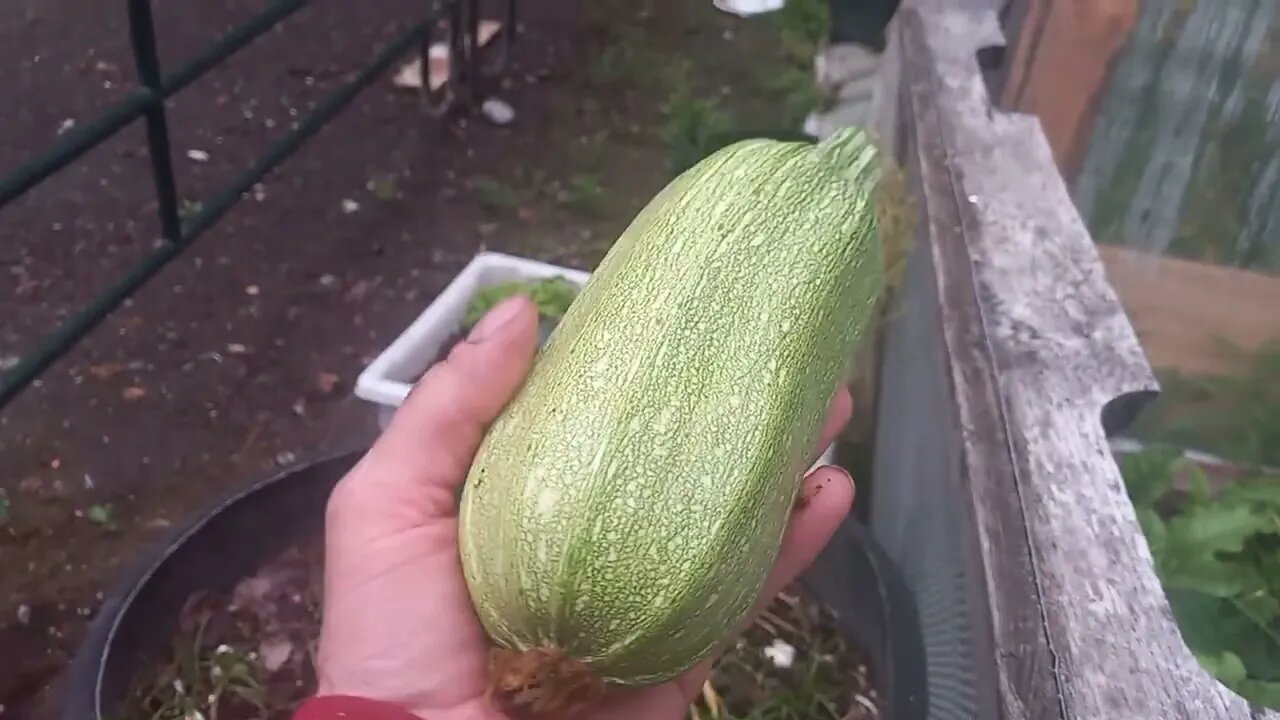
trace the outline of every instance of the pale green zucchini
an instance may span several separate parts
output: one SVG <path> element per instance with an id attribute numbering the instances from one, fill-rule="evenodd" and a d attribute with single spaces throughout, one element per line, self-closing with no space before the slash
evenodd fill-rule
<path id="1" fill-rule="evenodd" d="M 546 344 L 524 388 L 488 432 L 467 480 L 461 502 L 459 540 L 465 575 L 479 618 L 497 645 L 517 651 L 556 648 L 611 684 L 648 684 L 674 677 L 706 655 L 750 610 L 774 557 L 832 394 L 871 316 L 883 285 L 883 267 L 872 198 L 880 167 L 876 150 L 862 130 L 846 130 L 819 144 L 747 140 L 720 150 L 671 182 L 634 220 L 599 265 Z"/>

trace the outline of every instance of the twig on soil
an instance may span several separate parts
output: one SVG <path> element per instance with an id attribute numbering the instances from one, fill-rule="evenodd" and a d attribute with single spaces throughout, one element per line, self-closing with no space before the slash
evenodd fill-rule
<path id="1" fill-rule="evenodd" d="M 267 418 L 266 414 L 261 413 L 257 415 L 254 423 L 241 446 L 231 457 L 235 460 L 240 460 L 258 438 L 265 426 Z"/>

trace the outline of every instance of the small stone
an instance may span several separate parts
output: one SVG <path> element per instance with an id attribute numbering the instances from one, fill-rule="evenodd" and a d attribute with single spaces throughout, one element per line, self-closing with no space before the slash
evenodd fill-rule
<path id="1" fill-rule="evenodd" d="M 283 466 L 287 466 L 296 462 L 296 456 L 293 452 L 283 451 L 276 455 L 275 460 L 278 465 Z"/>
<path id="2" fill-rule="evenodd" d="M 230 343 L 226 346 L 227 352 L 234 354 L 246 354 L 249 352 L 247 347 L 245 345 L 238 343 Z"/>
<path id="3" fill-rule="evenodd" d="M 360 209 L 360 204 L 355 200 L 348 198 L 344 198 L 341 202 L 342 211 L 346 214 L 352 214 L 358 212 Z"/>
<path id="4" fill-rule="evenodd" d="M 252 296 L 256 296 L 260 294 L 260 290 L 259 286 L 255 285 L 250 285 L 245 288 L 245 294 Z"/>
<path id="5" fill-rule="evenodd" d="M 503 126 L 507 125 L 514 121 L 516 114 L 514 109 L 509 103 L 497 98 L 492 97 L 487 99 L 482 103 L 481 111 L 485 118 L 496 125 Z"/>
<path id="6" fill-rule="evenodd" d="M 360 280 L 353 285 L 346 293 L 344 299 L 349 302 L 358 302 L 363 299 L 371 288 L 371 283 L 367 280 Z"/>
<path id="7" fill-rule="evenodd" d="M 29 624 L 31 619 L 32 611 L 31 607 L 26 604 L 20 604 L 17 609 L 17 621 L 24 626 Z"/>
<path id="8" fill-rule="evenodd" d="M 287 638 L 275 637 L 270 637 L 261 641 L 259 651 L 263 667 L 269 672 L 273 672 L 281 668 L 293 653 L 293 647 Z"/>
<path id="9" fill-rule="evenodd" d="M 57 131 L 57 135 L 62 135 L 74 128 L 76 124 L 75 118 L 65 118 L 60 124 Z"/>
<path id="10" fill-rule="evenodd" d="M 336 388 L 341 379 L 337 374 L 329 372 L 321 372 L 317 374 L 316 383 L 317 389 L 324 394 L 331 394 Z"/>
<path id="11" fill-rule="evenodd" d="M 128 401 L 132 401 L 140 399 L 147 394 L 146 390 L 143 388 L 135 386 L 125 388 L 122 392 L 122 398 Z"/>
<path id="12" fill-rule="evenodd" d="M 0 356 L 0 372 L 6 371 L 17 366 L 21 358 L 17 355 L 7 355 L 5 356 Z"/>
<path id="13" fill-rule="evenodd" d="M 210 157 L 208 153 L 202 150 L 196 149 L 187 150 L 186 156 L 190 159 L 197 162 L 204 163 L 209 161 Z"/>
<path id="14" fill-rule="evenodd" d="M 336 287 L 338 284 L 338 278 L 332 274 L 323 274 L 318 280 L 319 284 L 326 289 L 330 289 Z"/>
<path id="15" fill-rule="evenodd" d="M 790 668 L 794 661 L 796 653 L 795 647 L 780 639 L 775 639 L 770 645 L 763 649 L 763 653 L 775 666 L 783 669 Z"/>

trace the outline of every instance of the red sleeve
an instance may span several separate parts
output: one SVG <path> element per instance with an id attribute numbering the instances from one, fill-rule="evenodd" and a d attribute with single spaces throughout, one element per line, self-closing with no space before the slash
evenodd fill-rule
<path id="1" fill-rule="evenodd" d="M 398 706 L 389 703 L 351 696 L 333 695 L 306 699 L 293 716 L 293 720 L 425 720 Z"/>

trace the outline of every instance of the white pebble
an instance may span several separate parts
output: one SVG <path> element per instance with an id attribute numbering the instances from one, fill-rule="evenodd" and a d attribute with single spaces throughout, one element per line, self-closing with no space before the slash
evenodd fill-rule
<path id="1" fill-rule="evenodd" d="M 499 126 L 510 124 L 515 118 L 516 113 L 513 107 L 508 103 L 497 98 L 488 98 L 482 103 L 481 110 L 482 114 L 491 122 Z"/>
<path id="2" fill-rule="evenodd" d="M 783 669 L 790 668 L 794 662 L 796 651 L 793 646 L 780 639 L 775 639 L 769 646 L 763 649 L 763 653 L 775 666 Z"/>

